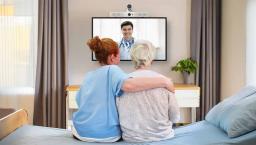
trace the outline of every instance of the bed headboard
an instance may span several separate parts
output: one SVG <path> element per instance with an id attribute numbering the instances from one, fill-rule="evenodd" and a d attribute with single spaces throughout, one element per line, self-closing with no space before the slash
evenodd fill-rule
<path id="1" fill-rule="evenodd" d="M 16 111 L 15 109 L 11 108 L 0 108 L 0 119 L 1 119 L 6 116 Z"/>
<path id="2" fill-rule="evenodd" d="M 12 132 L 18 128 L 25 124 L 27 124 L 28 120 L 28 116 L 27 112 L 23 109 L 21 109 L 19 110 L 14 112 L 0 119 L 0 140 L 11 133 Z"/>

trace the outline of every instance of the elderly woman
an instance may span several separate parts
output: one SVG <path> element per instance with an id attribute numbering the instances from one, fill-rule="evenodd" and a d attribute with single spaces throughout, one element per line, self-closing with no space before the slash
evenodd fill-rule
<path id="1" fill-rule="evenodd" d="M 179 110 L 174 94 L 174 93 L 162 88 L 153 89 L 132 93 L 125 93 L 120 97 L 117 98 L 117 105 L 119 114 L 119 118 L 122 132 L 122 136 L 124 140 L 131 142 L 136 142 L 157 141 L 172 138 L 174 135 L 174 131 L 172 128 L 172 124 L 178 121 L 180 117 Z M 142 77 L 150 77 L 163 76 L 160 74 L 151 70 L 150 71 L 150 67 L 155 55 L 155 49 L 151 43 L 147 41 L 137 41 L 133 46 L 131 50 L 131 58 L 135 66 L 135 71 L 128 75 L 133 78 Z"/>

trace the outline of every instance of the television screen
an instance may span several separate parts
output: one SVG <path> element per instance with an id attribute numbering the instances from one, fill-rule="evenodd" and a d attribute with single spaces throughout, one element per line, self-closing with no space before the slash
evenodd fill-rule
<path id="1" fill-rule="evenodd" d="M 120 60 L 123 61 L 131 60 L 130 57 L 129 51 L 134 43 L 138 40 L 146 40 L 151 42 L 156 48 L 156 58 L 153 60 L 160 61 L 167 61 L 167 33 L 166 35 L 167 29 L 167 17 L 92 17 L 92 37 L 97 36 L 101 38 L 111 38 L 118 43 L 120 51 Z M 96 60 L 95 56 L 96 55 L 92 54 L 92 60 Z"/>

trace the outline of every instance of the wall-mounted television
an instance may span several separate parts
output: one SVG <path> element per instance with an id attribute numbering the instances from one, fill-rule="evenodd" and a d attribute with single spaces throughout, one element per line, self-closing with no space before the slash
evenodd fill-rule
<path id="1" fill-rule="evenodd" d="M 129 51 L 133 44 L 138 40 L 147 40 L 151 42 L 156 48 L 156 56 L 155 61 L 167 61 L 167 17 L 92 17 L 92 37 L 97 36 L 101 38 L 111 38 L 118 43 L 120 51 L 120 61 L 127 61 L 131 60 L 130 58 Z M 92 52 L 92 60 L 95 61 L 96 59 L 94 54 Z M 132 30 L 129 24 L 132 23 Z M 121 29 L 121 25 L 123 26 Z"/>

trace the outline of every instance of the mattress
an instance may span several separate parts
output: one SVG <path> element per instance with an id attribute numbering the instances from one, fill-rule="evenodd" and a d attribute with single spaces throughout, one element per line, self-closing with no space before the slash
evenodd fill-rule
<path id="1" fill-rule="evenodd" d="M 141 145 L 256 145 L 256 130 L 242 136 L 235 138 L 229 138 L 223 131 L 216 127 L 206 121 L 196 122 L 196 123 L 175 129 L 176 134 L 174 138 L 168 140 L 156 142 L 138 143 L 130 143 L 121 141 L 114 143 L 104 143 L 104 144 L 110 145 L 114 144 L 115 145 L 132 145 L 136 144 Z M 72 133 L 64 129 L 51 128 L 47 127 L 43 127 L 27 125 L 24 125 L 13 132 L 2 140 L 0 141 L 0 145 L 59 145 L 102 145 L 103 143 L 93 143 L 83 142 L 77 140 L 72 137 Z"/>

